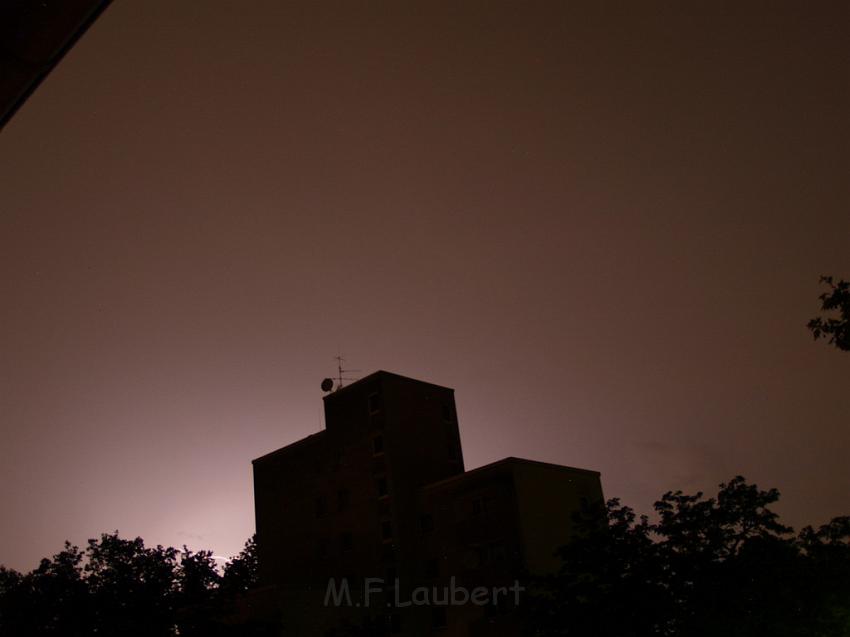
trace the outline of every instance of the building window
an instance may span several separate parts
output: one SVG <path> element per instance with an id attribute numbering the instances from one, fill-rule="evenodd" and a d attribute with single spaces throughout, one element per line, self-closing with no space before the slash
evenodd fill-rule
<path id="1" fill-rule="evenodd" d="M 478 516 L 485 512 L 486 512 L 486 505 L 483 498 L 478 497 L 472 500 L 472 516 Z"/>
<path id="2" fill-rule="evenodd" d="M 438 606 L 431 609 L 431 621 L 432 629 L 439 629 L 447 627 L 447 616 L 446 607 Z"/>
<path id="3" fill-rule="evenodd" d="M 324 517 L 327 512 L 327 505 L 326 500 L 324 496 L 316 497 L 315 506 L 316 517 Z"/>
<path id="4" fill-rule="evenodd" d="M 345 532 L 340 535 L 340 546 L 342 551 L 345 552 L 349 551 L 353 549 L 353 535 L 349 532 Z"/>
<path id="5" fill-rule="evenodd" d="M 338 511 L 343 511 L 347 509 L 349 505 L 350 499 L 350 493 L 347 489 L 343 489 L 338 491 L 337 496 L 337 505 Z"/>
<path id="6" fill-rule="evenodd" d="M 454 418 L 453 411 L 450 404 L 444 403 L 442 406 L 442 412 L 443 420 L 447 422 L 454 422 Z"/>
<path id="7" fill-rule="evenodd" d="M 395 545 L 391 543 L 385 543 L 381 545 L 380 553 L 381 561 L 385 564 L 390 566 L 394 566 L 397 562 L 397 557 L 396 552 Z"/>
<path id="8" fill-rule="evenodd" d="M 384 475 L 387 469 L 386 464 L 386 460 L 383 454 L 377 456 L 373 456 L 371 466 L 371 472 L 373 476 L 377 476 Z"/>
<path id="9" fill-rule="evenodd" d="M 388 487 L 388 482 L 386 477 L 378 477 L 376 480 L 376 485 L 378 497 L 383 497 L 387 496 L 389 492 Z"/>
<path id="10" fill-rule="evenodd" d="M 493 559 L 496 561 L 503 561 L 507 559 L 507 553 L 506 546 L 502 543 L 498 543 L 493 545 L 492 549 Z"/>
<path id="11" fill-rule="evenodd" d="M 382 435 L 377 435 L 372 439 L 373 449 L 373 455 L 378 455 L 384 453 L 384 441 Z"/>
<path id="12" fill-rule="evenodd" d="M 484 565 L 489 564 L 492 560 L 492 551 L 490 546 L 485 546 L 478 547 L 478 565 Z"/>
<path id="13" fill-rule="evenodd" d="M 381 524 L 381 537 L 383 541 L 391 541 L 393 537 L 392 521 L 388 520 L 384 520 Z"/>
<path id="14" fill-rule="evenodd" d="M 374 393 L 369 396 L 368 401 L 368 409 L 370 415 L 378 413 L 381 409 L 381 402 L 379 393 Z"/>
<path id="15" fill-rule="evenodd" d="M 439 560 L 436 558 L 431 558 L 426 561 L 425 566 L 425 577 L 428 579 L 433 579 L 439 577 Z"/>
<path id="16" fill-rule="evenodd" d="M 504 615 L 510 613 L 512 608 L 512 605 L 508 596 L 500 596 L 495 603 L 492 600 L 484 606 L 484 611 L 485 617 L 493 619 L 499 615 Z"/>
<path id="17" fill-rule="evenodd" d="M 422 533 L 430 533 L 434 529 L 433 517 L 429 512 L 420 516 L 420 529 Z"/>

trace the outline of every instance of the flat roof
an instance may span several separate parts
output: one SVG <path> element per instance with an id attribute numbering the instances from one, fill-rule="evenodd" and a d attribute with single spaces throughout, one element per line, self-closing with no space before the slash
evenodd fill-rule
<path id="1" fill-rule="evenodd" d="M 327 430 L 323 430 L 313 434 L 277 449 L 252 460 L 252 464 L 270 459 L 274 456 L 280 455 L 293 450 L 296 448 L 304 446 L 309 442 L 318 442 L 318 438 L 323 437 L 327 432 Z"/>
<path id="2" fill-rule="evenodd" d="M 507 457 L 505 458 L 483 466 L 431 483 L 421 486 L 423 490 L 439 487 L 458 481 L 462 480 L 470 476 L 483 474 L 489 471 L 494 470 L 512 465 L 520 464 L 555 469 L 565 471 L 585 474 L 595 476 L 599 476 L 601 472 L 591 470 L 532 460 L 515 457 Z"/>
<path id="3" fill-rule="evenodd" d="M 426 385 L 445 390 L 454 392 L 454 389 L 425 381 L 382 370 L 378 370 L 370 374 L 323 396 L 323 401 L 335 396 L 341 392 L 344 392 L 350 388 L 373 381 L 381 377 L 387 377 L 414 383 L 422 385 Z"/>
<path id="4" fill-rule="evenodd" d="M 422 385 L 426 385 L 449 391 L 454 392 L 454 389 L 401 375 L 383 370 L 378 370 L 339 389 L 323 396 L 323 400 L 325 400 L 360 384 L 367 383 L 381 377 L 388 377 Z M 274 456 L 281 455 L 305 444 L 309 442 L 316 442 L 316 438 L 324 434 L 328 431 L 325 429 L 277 449 L 252 460 L 252 464 L 261 461 L 267 460 Z"/>

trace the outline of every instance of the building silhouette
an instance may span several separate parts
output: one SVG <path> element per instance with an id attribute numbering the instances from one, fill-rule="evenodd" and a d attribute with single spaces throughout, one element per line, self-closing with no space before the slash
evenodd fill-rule
<path id="1" fill-rule="evenodd" d="M 471 471 L 465 471 L 452 389 L 380 371 L 324 396 L 325 430 L 253 460 L 257 540 L 263 612 L 279 617 L 283 634 L 303 637 L 358 634 L 421 636 L 432 635 L 519 635 L 517 604 L 522 602 L 520 588 L 527 575 L 553 571 L 559 564 L 553 552 L 571 538 L 572 516 L 584 501 L 601 501 L 602 493 L 598 472 L 509 457 Z"/>
<path id="2" fill-rule="evenodd" d="M 0 130 L 5 125 L 77 41 L 109 5 L 112 0 L 64 0 L 60 2 L 35 2 L 24 0 L 4 0 L 0 5 Z"/>

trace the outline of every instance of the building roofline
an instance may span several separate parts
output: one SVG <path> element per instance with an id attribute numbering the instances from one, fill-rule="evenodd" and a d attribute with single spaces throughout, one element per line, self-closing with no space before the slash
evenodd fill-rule
<path id="1" fill-rule="evenodd" d="M 317 442 L 317 439 L 324 436 L 327 432 L 327 430 L 323 430 L 313 434 L 277 449 L 252 460 L 252 464 L 267 460 L 274 456 L 283 455 L 288 452 L 301 447 L 310 442 Z"/>
<path id="2" fill-rule="evenodd" d="M 380 378 L 392 378 L 414 383 L 431 386 L 443 390 L 454 392 L 455 389 L 401 375 L 383 370 L 378 370 L 366 376 L 322 397 L 325 400 L 358 385 L 370 382 Z M 252 460 L 252 464 L 269 459 L 275 456 L 282 455 L 309 442 L 315 442 L 317 437 L 326 433 L 328 429 L 324 429 L 278 449 L 270 452 Z"/>
<path id="3" fill-rule="evenodd" d="M 382 377 L 387 377 L 429 386 L 454 392 L 453 388 L 448 387 L 425 381 L 382 370 L 378 370 L 370 374 L 325 395 L 322 398 L 326 400 L 335 396 L 340 392 L 344 392 L 350 388 L 372 381 Z"/>
<path id="4" fill-rule="evenodd" d="M 462 480 L 474 474 L 482 474 L 492 470 L 506 466 L 519 464 L 550 468 L 564 471 L 584 474 L 594 476 L 601 476 L 600 472 L 592 470 L 515 457 L 507 457 L 486 465 L 431 483 L 422 486 L 421 489 L 426 490 L 443 486 L 449 483 Z"/>

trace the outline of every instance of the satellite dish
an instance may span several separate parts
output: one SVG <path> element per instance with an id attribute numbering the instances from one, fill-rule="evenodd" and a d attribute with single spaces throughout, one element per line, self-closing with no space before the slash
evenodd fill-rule
<path id="1" fill-rule="evenodd" d="M 325 392 L 330 392 L 333 388 L 333 380 L 330 378 L 325 378 L 324 380 L 323 378 L 321 385 L 321 389 Z"/>

